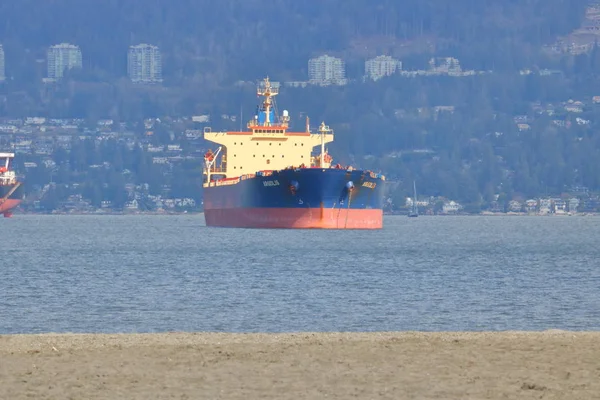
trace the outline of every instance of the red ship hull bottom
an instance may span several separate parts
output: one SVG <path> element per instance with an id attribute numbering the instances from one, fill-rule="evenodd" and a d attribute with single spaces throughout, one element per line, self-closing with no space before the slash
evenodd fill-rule
<path id="1" fill-rule="evenodd" d="M 21 202 L 21 200 L 19 199 L 7 199 L 1 204 L 0 205 L 0 214 L 4 214 L 5 217 L 10 217 L 12 214 L 12 210 L 18 206 Z"/>
<path id="2" fill-rule="evenodd" d="M 283 208 L 229 208 L 225 209 L 207 209 L 204 213 L 207 226 L 224 227 L 255 228 L 270 228 L 319 229 L 381 229 L 383 225 L 383 212 L 379 209 L 333 209 Z"/>

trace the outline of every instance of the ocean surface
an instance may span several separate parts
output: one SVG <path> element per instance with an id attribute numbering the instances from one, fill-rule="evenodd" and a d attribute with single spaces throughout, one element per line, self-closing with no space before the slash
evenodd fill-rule
<path id="1" fill-rule="evenodd" d="M 426 217 L 386 216 L 382 231 L 259 230 L 207 228 L 202 215 L 162 216 L 44 216 L 15 214 L 12 219 L 0 219 L 0 333 L 217 331 L 228 332 L 351 331 L 417 330 L 421 331 L 542 330 L 549 329 L 600 330 L 600 217 Z"/>

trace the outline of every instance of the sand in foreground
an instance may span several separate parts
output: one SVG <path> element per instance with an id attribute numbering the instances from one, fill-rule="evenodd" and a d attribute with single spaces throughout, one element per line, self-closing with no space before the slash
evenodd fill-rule
<path id="1" fill-rule="evenodd" d="M 238 334 L 185 333 L 102 335 L 0 335 L 0 399 L 7 399 L 148 399 L 161 398 L 196 399 L 200 398 L 255 399 L 389 398 L 396 399 L 600 399 L 600 332 L 588 333 L 555 331 L 537 333 L 517 332 L 489 333 L 360 333 Z"/>

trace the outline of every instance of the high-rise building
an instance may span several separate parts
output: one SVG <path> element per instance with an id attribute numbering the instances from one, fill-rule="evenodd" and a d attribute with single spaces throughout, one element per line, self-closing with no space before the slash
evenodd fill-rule
<path id="1" fill-rule="evenodd" d="M 140 45 L 130 46 L 128 54 L 128 75 L 132 82 L 137 83 L 156 83 L 162 81 L 162 62 L 159 47 L 147 44 L 138 44 Z"/>
<path id="2" fill-rule="evenodd" d="M 345 64 L 342 59 L 333 57 L 326 55 L 322 55 L 322 56 L 308 60 L 308 67 L 309 81 L 311 84 L 326 85 L 332 84 L 339 85 L 343 85 L 347 83 L 345 76 Z"/>
<path id="3" fill-rule="evenodd" d="M 402 69 L 402 62 L 389 56 L 382 55 L 377 57 L 370 59 L 365 62 L 365 73 L 366 77 L 373 80 L 377 80 L 385 76 L 393 75 L 397 71 Z"/>
<path id="4" fill-rule="evenodd" d="M 5 56 L 2 44 L 0 44 L 0 81 L 4 81 L 5 79 Z"/>
<path id="5" fill-rule="evenodd" d="M 82 53 L 78 46 L 66 43 L 63 43 L 49 47 L 47 54 L 47 70 L 49 80 L 56 80 L 61 78 L 64 76 L 64 72 L 73 68 L 82 68 Z"/>

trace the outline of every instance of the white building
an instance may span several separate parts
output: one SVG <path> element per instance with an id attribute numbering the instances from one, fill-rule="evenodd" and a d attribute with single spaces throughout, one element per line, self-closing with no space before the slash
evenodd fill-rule
<path id="1" fill-rule="evenodd" d="M 47 54 L 47 68 L 48 78 L 51 80 L 56 80 L 61 78 L 64 76 L 64 72 L 73 68 L 82 68 L 82 54 L 80 49 L 78 46 L 66 43 L 62 43 L 49 47 Z"/>
<path id="2" fill-rule="evenodd" d="M 311 84 L 324 85 L 328 85 L 332 84 L 339 85 L 344 85 L 348 82 L 345 77 L 345 64 L 342 59 L 333 57 L 326 55 L 322 55 L 322 56 L 308 60 L 308 67 L 309 81 Z"/>
<path id="3" fill-rule="evenodd" d="M 392 75 L 398 71 L 402 69 L 402 62 L 389 56 L 382 55 L 377 57 L 370 59 L 365 62 L 365 75 L 367 79 L 377 80 L 383 77 Z"/>
<path id="4" fill-rule="evenodd" d="M 455 213 L 462 209 L 462 206 L 458 203 L 454 201 L 444 202 L 442 209 L 442 212 L 445 214 Z"/>
<path id="5" fill-rule="evenodd" d="M 441 58 L 431 58 L 429 62 L 430 70 L 433 72 L 441 74 L 445 74 L 460 73 L 462 70 L 458 59 L 451 57 L 443 57 Z"/>
<path id="6" fill-rule="evenodd" d="M 132 82 L 137 83 L 157 83 L 162 81 L 162 61 L 160 52 L 157 46 L 146 44 L 138 44 L 140 45 L 130 46 L 128 54 L 128 75 Z"/>
<path id="7" fill-rule="evenodd" d="M 5 79 L 5 56 L 3 48 L 3 47 L 0 43 L 0 81 L 4 81 Z"/>

